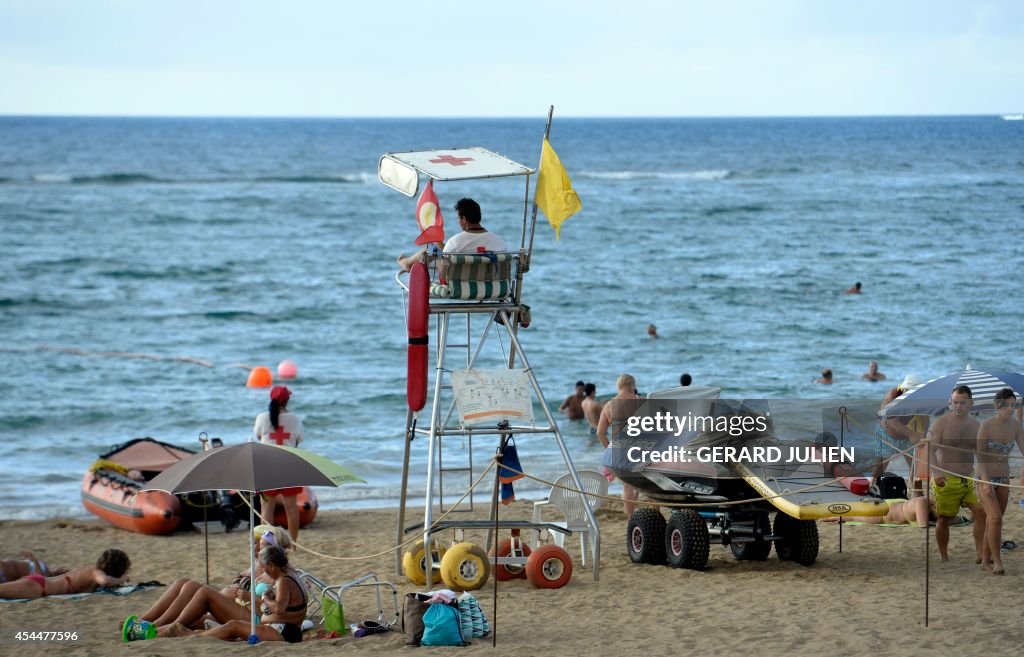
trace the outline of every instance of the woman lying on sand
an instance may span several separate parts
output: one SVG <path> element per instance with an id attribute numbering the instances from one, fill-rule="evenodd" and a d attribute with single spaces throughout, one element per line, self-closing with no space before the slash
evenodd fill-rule
<path id="1" fill-rule="evenodd" d="M 284 551 L 274 545 L 262 549 L 258 558 L 265 572 L 274 582 L 273 588 L 263 594 L 260 623 L 253 628 L 249 619 L 236 619 L 205 632 L 201 635 L 228 641 L 248 638 L 252 630 L 261 641 L 285 641 L 291 643 L 302 642 L 301 624 L 305 618 L 308 601 L 306 591 L 299 581 L 297 573 L 290 567 Z M 162 636 L 183 636 L 193 634 L 192 630 L 181 624 L 176 624 L 164 631 Z"/>
<path id="2" fill-rule="evenodd" d="M 916 497 L 909 500 L 887 500 L 890 509 L 885 516 L 843 516 L 823 518 L 823 522 L 860 522 L 872 524 L 915 524 L 919 527 L 926 527 L 929 520 L 935 518 L 934 499 L 929 507 L 927 497 Z"/>
<path id="3" fill-rule="evenodd" d="M 83 566 L 72 569 L 62 574 L 48 577 L 41 574 L 28 574 L 17 580 L 0 584 L 0 598 L 8 599 L 29 598 L 37 598 L 53 595 L 81 593 L 90 593 L 101 587 L 119 586 L 127 580 L 127 572 L 130 567 L 129 557 L 122 550 L 108 549 L 102 553 L 95 566 Z"/>
<path id="4" fill-rule="evenodd" d="M 8 559 L 0 560 L 0 583 L 11 582 L 27 575 L 41 575 L 45 577 L 63 574 L 69 570 L 65 568 L 50 568 L 30 551 L 23 551 L 19 553 L 20 559 Z"/>

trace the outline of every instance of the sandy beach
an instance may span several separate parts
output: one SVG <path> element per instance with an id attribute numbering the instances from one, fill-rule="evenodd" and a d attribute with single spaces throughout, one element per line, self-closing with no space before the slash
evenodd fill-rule
<path id="1" fill-rule="evenodd" d="M 499 584 L 496 652 L 487 638 L 464 648 L 434 648 L 441 654 L 564 655 L 663 655 L 693 651 L 797 655 L 926 654 L 1002 655 L 1019 653 L 1024 630 L 1004 605 L 1014 609 L 1024 576 L 1024 548 L 1003 553 L 1007 576 L 992 576 L 975 565 L 970 528 L 951 529 L 951 563 L 940 564 L 933 544 L 930 589 L 930 627 L 924 628 L 924 530 L 853 525 L 843 527 L 843 551 L 839 553 L 839 525 L 820 523 L 821 549 L 817 563 L 808 568 L 774 558 L 758 563 L 736 561 L 726 547 L 713 546 L 707 570 L 700 572 L 630 564 L 624 547 L 625 521 L 620 509 L 599 509 L 604 539 L 600 582 L 577 564 L 571 583 L 560 590 L 535 590 L 524 579 Z M 127 614 L 140 613 L 158 598 L 163 588 L 122 596 L 96 595 L 80 600 L 47 599 L 0 605 L 0 654 L 44 654 L 107 655 L 127 651 L 140 655 L 217 655 L 269 650 L 308 654 L 393 654 L 408 650 L 402 632 L 359 638 L 308 640 L 300 645 L 274 644 L 256 648 L 195 637 L 121 643 L 118 628 Z M 5 554 L 28 548 L 52 565 L 77 565 L 93 561 L 103 549 L 116 545 L 131 554 L 133 581 L 158 580 L 168 584 L 181 576 L 203 579 L 203 534 L 183 531 L 168 537 L 143 536 L 113 528 L 99 521 L 77 520 L 2 521 Z M 394 511 L 323 511 L 299 542 L 319 552 L 348 557 L 377 553 L 392 543 L 395 519 Z M 331 582 L 343 582 L 374 571 L 397 585 L 400 595 L 420 589 L 394 573 L 390 555 L 358 561 L 335 561 L 299 553 L 294 563 Z M 209 544 L 211 583 L 225 585 L 246 560 L 246 532 L 211 534 Z M 79 641 L 62 644 L 14 641 L 14 631 L 79 631 Z M 350 623 L 374 616 L 373 600 L 353 595 L 345 613 Z M 1012 500 L 1004 528 L 1004 539 L 1021 539 L 1024 514 Z M 505 517 L 528 517 L 530 502 L 518 501 L 502 512 Z M 492 583 L 476 593 L 491 617 Z M 574 560 L 579 558 L 578 542 L 569 545 Z"/>

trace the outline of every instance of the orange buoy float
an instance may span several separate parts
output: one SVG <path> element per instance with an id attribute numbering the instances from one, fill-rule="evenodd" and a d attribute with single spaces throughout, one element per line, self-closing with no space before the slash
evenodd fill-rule
<path id="1" fill-rule="evenodd" d="M 247 381 L 246 386 L 252 388 L 270 387 L 273 383 L 273 377 L 269 369 L 263 366 L 256 366 L 250 372 Z"/>
<path id="2" fill-rule="evenodd" d="M 407 399 L 409 408 L 415 412 L 420 410 L 425 406 L 427 391 L 429 300 L 429 275 L 426 267 L 421 261 L 412 265 L 410 272 L 408 320 L 407 385 Z"/>
<path id="3" fill-rule="evenodd" d="M 277 369 L 278 377 L 282 379 L 295 379 L 297 376 L 297 364 L 291 360 L 284 360 L 279 363 Z"/>

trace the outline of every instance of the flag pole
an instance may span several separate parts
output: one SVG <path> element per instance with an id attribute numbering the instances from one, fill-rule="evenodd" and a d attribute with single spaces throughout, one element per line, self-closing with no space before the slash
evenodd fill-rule
<path id="1" fill-rule="evenodd" d="M 534 240 L 537 217 L 538 207 L 536 200 L 536 184 L 532 207 L 529 246 L 527 252 L 532 255 L 532 249 Z M 553 115 L 553 104 L 549 108 L 544 134 L 544 140 L 548 140 L 549 138 Z M 537 178 L 539 179 L 541 164 L 539 160 L 537 171 Z"/>

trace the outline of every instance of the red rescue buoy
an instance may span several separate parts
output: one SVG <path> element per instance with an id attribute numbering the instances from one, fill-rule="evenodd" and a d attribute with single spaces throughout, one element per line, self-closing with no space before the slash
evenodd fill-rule
<path id="1" fill-rule="evenodd" d="M 839 481 L 855 495 L 867 495 L 869 491 L 869 480 L 862 477 L 840 477 Z"/>
<path id="2" fill-rule="evenodd" d="M 429 276 L 426 266 L 418 261 L 411 267 L 409 286 L 407 374 L 407 400 L 410 409 L 415 412 L 420 410 L 425 406 L 427 391 L 429 300 Z"/>

